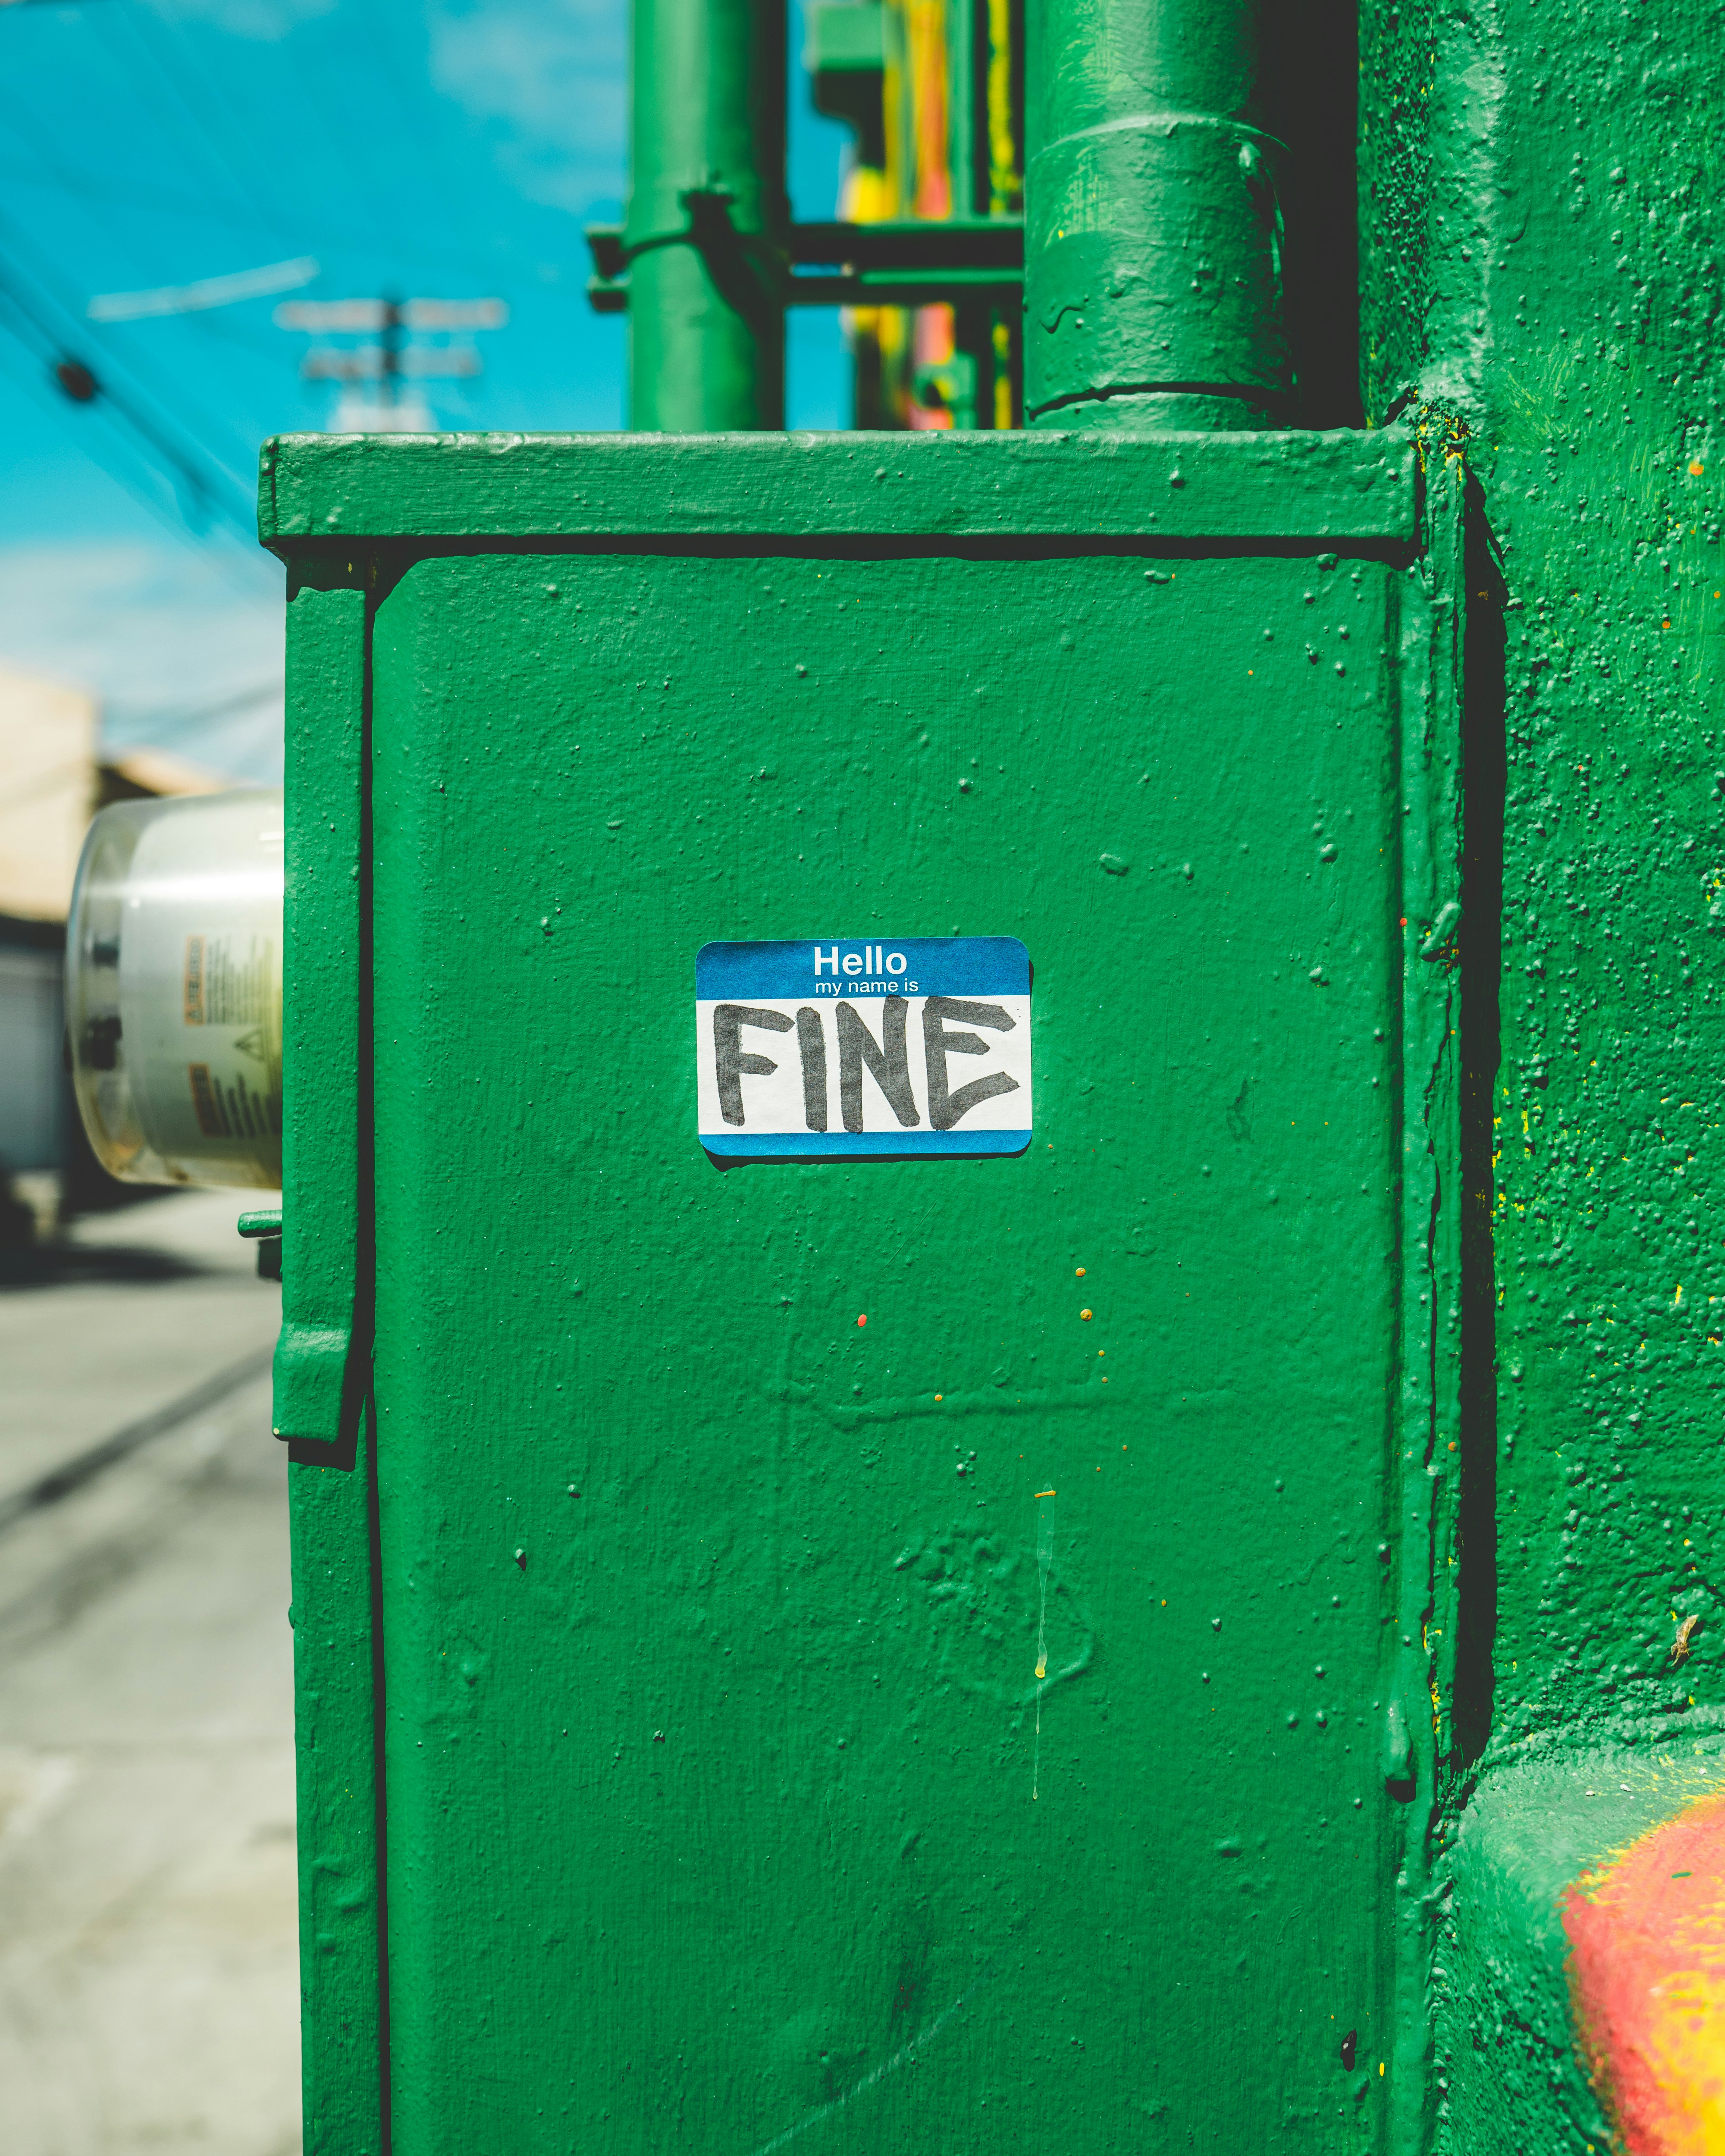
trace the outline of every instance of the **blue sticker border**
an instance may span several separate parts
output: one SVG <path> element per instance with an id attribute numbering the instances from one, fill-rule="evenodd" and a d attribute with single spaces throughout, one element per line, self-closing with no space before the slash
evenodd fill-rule
<path id="1" fill-rule="evenodd" d="M 916 994 L 978 998 L 1031 993 L 1031 964 L 1027 947 L 1014 937 L 886 937 L 872 932 L 863 937 L 829 937 L 756 942 L 711 942 L 700 947 L 696 962 L 696 1001 L 813 999 L 816 981 L 838 983 L 855 993 L 875 996 L 887 992 L 886 975 L 814 974 L 814 952 L 863 952 L 866 948 L 906 959 L 900 980 L 916 983 Z"/>
<path id="2" fill-rule="evenodd" d="M 754 1135 L 701 1133 L 698 1141 L 707 1152 L 720 1158 L 833 1158 L 889 1156 L 999 1157 L 1024 1152 L 1033 1141 L 1030 1129 L 965 1132 L 781 1132 Z"/>

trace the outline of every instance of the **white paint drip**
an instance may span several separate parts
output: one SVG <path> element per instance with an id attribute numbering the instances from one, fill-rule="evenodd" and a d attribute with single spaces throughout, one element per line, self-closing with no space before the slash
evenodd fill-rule
<path id="1" fill-rule="evenodd" d="M 1053 1548 L 1053 1520 L 1046 1502 L 1056 1494 L 1053 1490 L 1038 1493 L 1039 1623 L 1034 1676 L 1037 1683 L 1033 1765 L 1033 1803 L 1040 1799 L 1040 1750 L 1042 1695 L 1047 1679 L 1046 1606 Z"/>

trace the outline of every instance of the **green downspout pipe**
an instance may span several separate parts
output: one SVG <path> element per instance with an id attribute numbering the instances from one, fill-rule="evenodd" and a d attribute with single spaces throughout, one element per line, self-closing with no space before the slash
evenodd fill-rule
<path id="1" fill-rule="evenodd" d="M 781 0 L 634 0 L 632 186 L 624 238 L 629 260 L 629 426 L 637 430 L 680 432 L 777 429 L 783 425 L 784 279 L 790 221 L 785 189 L 786 28 Z"/>
<path id="2" fill-rule="evenodd" d="M 1038 427 L 1247 430 L 1287 424 L 1291 366 L 1282 305 L 1281 200 L 1287 154 L 1259 125 L 1258 0 L 1029 0 L 1025 281 L 1027 424 Z"/>

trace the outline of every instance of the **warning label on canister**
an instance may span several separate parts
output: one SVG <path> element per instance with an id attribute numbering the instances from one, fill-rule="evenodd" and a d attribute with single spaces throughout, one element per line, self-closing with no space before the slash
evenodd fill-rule
<path id="1" fill-rule="evenodd" d="M 1029 1145 L 1032 1128 L 1030 963 L 1024 944 L 1012 937 L 870 938 L 707 944 L 696 957 L 696 1015 L 699 1139 L 710 1153 L 734 1158 L 1013 1154 Z"/>

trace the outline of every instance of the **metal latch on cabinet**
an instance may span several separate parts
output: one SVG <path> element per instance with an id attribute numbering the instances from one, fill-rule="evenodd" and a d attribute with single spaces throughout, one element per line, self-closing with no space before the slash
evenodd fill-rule
<path id="1" fill-rule="evenodd" d="M 282 1276 L 283 1215 L 280 1207 L 251 1210 L 240 1214 L 237 1225 L 239 1237 L 255 1242 L 257 1275 L 261 1279 L 280 1281 Z"/>

